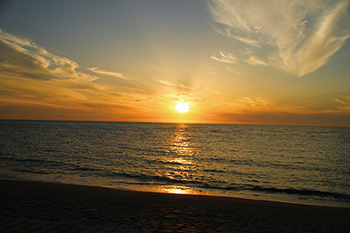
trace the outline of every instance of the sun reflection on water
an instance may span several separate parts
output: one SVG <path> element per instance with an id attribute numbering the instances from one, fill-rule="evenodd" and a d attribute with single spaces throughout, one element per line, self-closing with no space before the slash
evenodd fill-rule
<path id="1" fill-rule="evenodd" d="M 187 159 L 181 158 L 171 158 L 167 159 L 167 162 L 175 164 L 184 165 L 188 165 L 192 164 L 192 161 Z"/>
<path id="2" fill-rule="evenodd" d="M 193 156 L 195 152 L 194 150 L 194 146 L 191 145 L 191 137 L 192 137 L 188 129 L 189 126 L 186 124 L 177 124 L 176 127 L 173 138 L 172 139 L 170 149 L 171 151 L 176 153 L 177 155 L 189 157 Z"/>
<path id="3" fill-rule="evenodd" d="M 198 153 L 194 144 L 190 130 L 189 125 L 185 124 L 177 124 L 172 134 L 169 138 L 169 156 L 163 158 L 166 165 L 166 169 L 164 174 L 167 178 L 172 180 L 177 183 L 188 182 L 190 183 L 193 182 L 196 176 L 195 174 L 199 165 L 197 160 L 196 162 L 196 156 Z M 161 192 L 180 193 L 193 193 L 188 186 L 171 186 L 170 188 L 168 187 Z"/>
<path id="4" fill-rule="evenodd" d="M 161 188 L 161 192 L 175 194 L 197 194 L 197 192 L 196 192 L 190 188 L 189 187 L 179 186 L 166 186 Z"/>

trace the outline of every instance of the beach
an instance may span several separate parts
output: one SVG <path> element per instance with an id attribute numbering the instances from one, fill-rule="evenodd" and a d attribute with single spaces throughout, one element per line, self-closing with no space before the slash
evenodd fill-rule
<path id="1" fill-rule="evenodd" d="M 313 206 L 225 197 L 141 192 L 111 189 L 107 188 L 51 183 L 43 183 L 28 181 L 0 180 L 0 191 L 1 213 L 0 232 L 97 232 L 101 233 L 122 232 L 349 232 L 350 226 L 350 208 L 345 208 Z"/>

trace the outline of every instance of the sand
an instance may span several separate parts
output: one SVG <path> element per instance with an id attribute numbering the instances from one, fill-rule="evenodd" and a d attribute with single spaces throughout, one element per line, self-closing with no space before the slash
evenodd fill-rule
<path id="1" fill-rule="evenodd" d="M 0 180 L 0 232 L 30 232 L 34 233 L 45 232 L 97 232 L 102 233 L 135 232 L 294 232 L 350 232 L 350 208 L 345 208 L 311 206 L 264 201 L 248 200 L 235 198 L 188 195 L 139 192 L 118 190 L 105 188 L 47 183 L 41 183 L 21 181 Z"/>

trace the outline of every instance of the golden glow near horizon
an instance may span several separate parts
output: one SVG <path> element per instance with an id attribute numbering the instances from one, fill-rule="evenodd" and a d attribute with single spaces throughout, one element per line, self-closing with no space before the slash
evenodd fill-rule
<path id="1" fill-rule="evenodd" d="M 189 104 L 187 102 L 179 101 L 176 106 L 175 108 L 178 112 L 183 113 L 185 113 L 189 111 Z"/>
<path id="2" fill-rule="evenodd" d="M 200 123 L 317 125 L 330 126 L 350 126 L 350 98 L 349 69 L 350 51 L 349 12 L 350 2 L 346 0 L 289 1 L 281 0 L 277 6 L 273 0 L 232 1 L 218 0 L 196 1 L 108 1 L 102 5 L 97 2 L 86 4 L 83 0 L 64 1 L 17 1 L 5 5 L 1 12 L 0 23 L 0 119 L 157 122 Z M 96 15 L 92 20 L 91 11 Z M 66 23 L 74 21 L 74 26 Z M 53 22 L 48 25 L 41 22 Z"/>

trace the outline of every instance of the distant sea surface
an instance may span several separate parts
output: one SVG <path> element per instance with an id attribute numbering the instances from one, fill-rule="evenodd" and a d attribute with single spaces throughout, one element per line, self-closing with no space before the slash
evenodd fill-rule
<path id="1" fill-rule="evenodd" d="M 234 125 L 146 123 L 97 122 L 29 121 L 0 120 L 0 178 L 76 184 L 136 190 L 176 193 L 182 193 L 224 196 L 335 206 L 350 206 L 350 128 L 334 127 Z"/>

